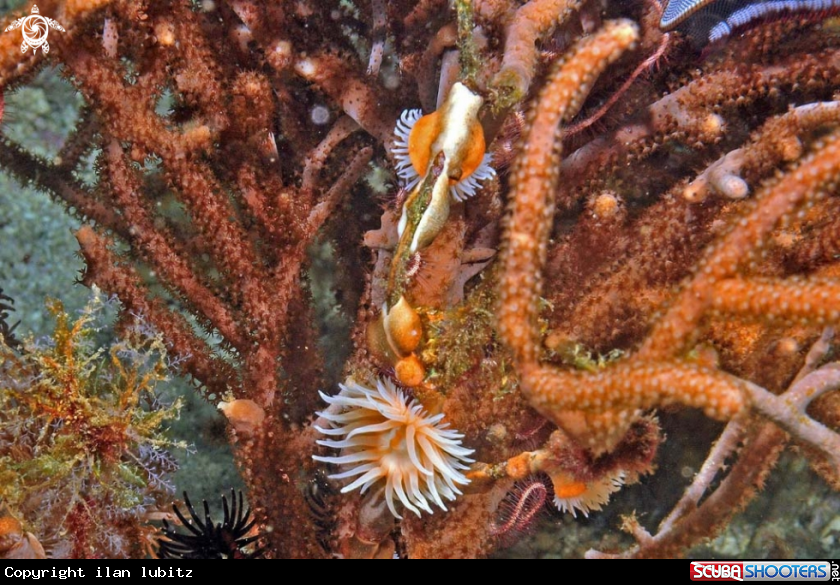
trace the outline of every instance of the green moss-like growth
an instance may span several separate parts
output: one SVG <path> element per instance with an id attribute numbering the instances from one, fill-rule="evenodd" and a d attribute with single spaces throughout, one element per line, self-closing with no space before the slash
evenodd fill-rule
<path id="1" fill-rule="evenodd" d="M 562 362 L 579 370 L 583 370 L 591 372 L 595 372 L 603 369 L 613 362 L 621 358 L 624 354 L 623 350 L 617 349 L 612 350 L 606 354 L 594 354 L 582 344 L 574 343 L 566 347 L 562 347 L 550 353 L 549 358 L 559 357 Z"/>
<path id="2" fill-rule="evenodd" d="M 501 72 L 494 81 L 494 85 L 490 89 L 490 98 L 491 110 L 494 115 L 500 116 L 505 113 L 516 104 L 522 101 L 526 95 L 527 83 L 523 78 L 521 73 L 513 69 L 509 69 Z"/>
<path id="3" fill-rule="evenodd" d="M 57 300 L 47 304 L 57 323 L 52 338 L 45 341 L 29 339 L 20 350 L 13 350 L 0 339 L 0 499 L 40 538 L 76 558 L 96 556 L 136 556 L 142 553 L 146 510 L 167 501 L 171 489 L 167 475 L 178 467 L 168 450 L 177 445 L 166 436 L 166 424 L 178 416 L 180 404 L 163 405 L 157 397 L 156 386 L 168 379 L 166 351 L 161 337 L 143 329 L 128 330 L 123 339 L 103 348 L 97 346 L 97 324 L 107 304 L 96 294 L 76 321 L 72 321 Z"/>
<path id="4" fill-rule="evenodd" d="M 457 43 L 460 55 L 461 78 L 464 83 L 474 90 L 475 79 L 481 65 L 476 46 L 473 40 L 473 32 L 476 27 L 472 0 L 455 0 L 455 5 L 458 27 L 458 39 Z"/>
<path id="5" fill-rule="evenodd" d="M 465 303 L 446 311 L 426 311 L 422 313 L 427 339 L 422 355 L 423 362 L 429 366 L 426 382 L 434 385 L 444 393 L 468 372 L 475 370 L 479 374 L 497 379 L 496 385 L 500 397 L 516 389 L 517 381 L 511 366 L 504 358 L 505 354 L 495 336 L 495 316 L 493 311 L 496 301 L 494 290 L 489 280 L 485 280 L 471 292 Z M 484 359 L 488 356 L 496 356 L 492 359 Z"/>

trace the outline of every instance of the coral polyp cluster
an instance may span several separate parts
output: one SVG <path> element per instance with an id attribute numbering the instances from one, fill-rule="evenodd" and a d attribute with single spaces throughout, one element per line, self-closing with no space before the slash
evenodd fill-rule
<path id="1" fill-rule="evenodd" d="M 340 491 L 344 493 L 359 489 L 363 493 L 370 489 L 382 494 L 388 509 L 395 518 L 402 519 L 397 509 L 396 501 L 419 517 L 422 511 L 433 514 L 432 504 L 447 511 L 444 500 L 453 501 L 462 493 L 460 488 L 469 484 L 464 472 L 473 461 L 469 457 L 474 451 L 462 446 L 463 435 L 449 429 L 442 413 L 431 417 L 419 403 L 409 399 L 388 380 L 379 379 L 374 390 L 352 380 L 340 385 L 342 391 L 334 396 L 321 395 L 332 408 L 317 415 L 332 424 L 330 428 L 315 426 L 316 430 L 325 435 L 343 437 L 342 440 L 318 440 L 318 445 L 341 450 L 340 456 L 313 456 L 316 461 L 343 466 L 351 466 L 349 470 L 329 476 L 335 480 L 354 479 Z"/>

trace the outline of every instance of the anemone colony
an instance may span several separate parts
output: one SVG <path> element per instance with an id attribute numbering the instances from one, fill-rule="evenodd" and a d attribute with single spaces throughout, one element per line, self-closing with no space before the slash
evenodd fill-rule
<path id="1" fill-rule="evenodd" d="M 39 68 L 58 65 L 86 103 L 58 157 L 46 162 L 5 139 L 0 145 L 0 165 L 52 195 L 84 222 L 76 235 L 87 266 L 81 280 L 119 298 L 122 326 L 140 317 L 159 331 L 181 372 L 225 414 L 256 526 L 248 535 L 242 500 L 221 526 L 233 554 L 296 557 L 478 556 L 490 553 L 552 505 L 568 524 L 607 510 L 634 483 L 651 480 L 666 447 L 660 427 L 679 407 L 719 436 L 689 486 L 672 481 L 671 511 L 651 510 L 655 534 L 630 515 L 621 526 L 636 542 L 619 541 L 616 521 L 593 541 L 589 556 L 675 556 L 721 531 L 774 473 L 780 453 L 790 444 L 834 488 L 840 487 L 840 376 L 831 334 L 840 318 L 840 129 L 840 30 L 833 2 L 602 0 L 204 0 L 45 0 L 38 7 L 67 30 L 50 37 L 50 52 L 21 52 L 18 33 L 0 34 L 0 85 L 5 91 L 29 82 Z M 16 555 L 39 536 L 21 510 L 10 510 L 0 537 Z M 335 272 L 328 323 L 307 278 L 316 255 Z M 90 156 L 96 157 L 95 185 L 75 178 Z M 166 528 L 174 555 L 191 537 Z M 29 4 L 6 16 L 2 28 L 31 9 Z M 668 443 L 687 440 L 680 427 L 669 432 Z M 82 537 L 68 525 L 65 539 Z M 94 556 L 104 551 L 71 545 Z"/>

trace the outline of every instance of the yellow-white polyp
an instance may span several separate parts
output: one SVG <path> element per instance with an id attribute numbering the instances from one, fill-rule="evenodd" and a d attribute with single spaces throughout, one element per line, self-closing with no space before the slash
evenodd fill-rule
<path id="1" fill-rule="evenodd" d="M 347 493 L 360 488 L 362 494 L 374 486 L 382 490 L 389 511 L 397 518 L 402 519 L 397 510 L 397 501 L 419 517 L 422 511 L 433 513 L 431 503 L 446 511 L 444 500 L 454 501 L 461 492 L 458 487 L 470 483 L 463 472 L 473 461 L 467 457 L 474 452 L 460 445 L 463 436 L 442 423 L 443 415 L 429 416 L 420 404 L 407 400 L 404 393 L 387 380 L 378 380 L 376 389 L 366 388 L 351 379 L 340 385 L 340 394 L 333 396 L 320 395 L 332 408 L 317 415 L 331 423 L 329 428 L 313 427 L 324 435 L 344 438 L 319 440 L 318 445 L 342 450 L 339 456 L 313 456 L 314 460 L 350 468 L 329 478 L 339 480 L 355 478 L 340 491 Z"/>
<path id="2" fill-rule="evenodd" d="M 449 190 L 449 183 L 446 173 L 448 169 L 445 162 L 443 171 L 433 186 L 431 201 L 422 216 L 415 231 L 409 251 L 413 253 L 429 245 L 442 229 L 448 217 L 450 211 Z M 403 219 L 406 215 L 405 208 L 398 229 L 398 234 L 403 235 L 399 227 L 405 225 Z"/>

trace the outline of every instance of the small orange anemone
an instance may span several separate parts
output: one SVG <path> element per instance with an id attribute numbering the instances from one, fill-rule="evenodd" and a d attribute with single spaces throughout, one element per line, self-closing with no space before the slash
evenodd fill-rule
<path id="1" fill-rule="evenodd" d="M 0 516 L 0 559 L 7 560 L 32 559 L 45 559 L 46 555 L 42 546 L 32 533 L 25 532 L 21 523 L 16 519 L 8 515 Z"/>
<path id="2" fill-rule="evenodd" d="M 610 474 L 591 482 L 582 482 L 566 472 L 557 470 L 549 474 L 554 490 L 554 503 L 561 512 L 571 513 L 575 517 L 578 510 L 587 518 L 590 511 L 600 511 L 609 500 L 611 494 L 619 490 L 624 482 L 624 472 Z"/>
<path id="3" fill-rule="evenodd" d="M 440 135 L 442 128 L 440 112 L 435 112 L 422 117 L 413 125 L 408 137 L 408 153 L 413 171 L 419 176 L 424 176 L 427 172 L 430 159 L 435 148 L 435 143 Z M 470 126 L 470 139 L 462 165 L 460 179 L 450 178 L 450 184 L 455 186 L 460 180 L 464 180 L 473 175 L 483 162 L 486 152 L 486 145 L 482 125 L 474 120 Z"/>
<path id="4" fill-rule="evenodd" d="M 396 169 L 399 176 L 406 181 L 406 188 L 410 190 L 419 183 L 421 179 L 428 172 L 430 162 L 439 151 L 446 150 L 442 140 L 447 124 L 468 124 L 468 139 L 457 154 L 459 164 L 450 168 L 450 195 L 457 201 L 462 201 L 474 195 L 481 182 L 495 175 L 495 170 L 491 167 L 492 157 L 487 151 L 483 129 L 477 118 L 467 119 L 446 119 L 443 112 L 450 111 L 443 108 L 424 116 L 421 110 L 415 109 L 405 110 L 400 117 L 395 128 L 396 141 L 392 151 L 397 161 Z M 462 92 L 470 91 L 463 87 Z M 451 156 L 456 153 L 446 153 Z"/>

